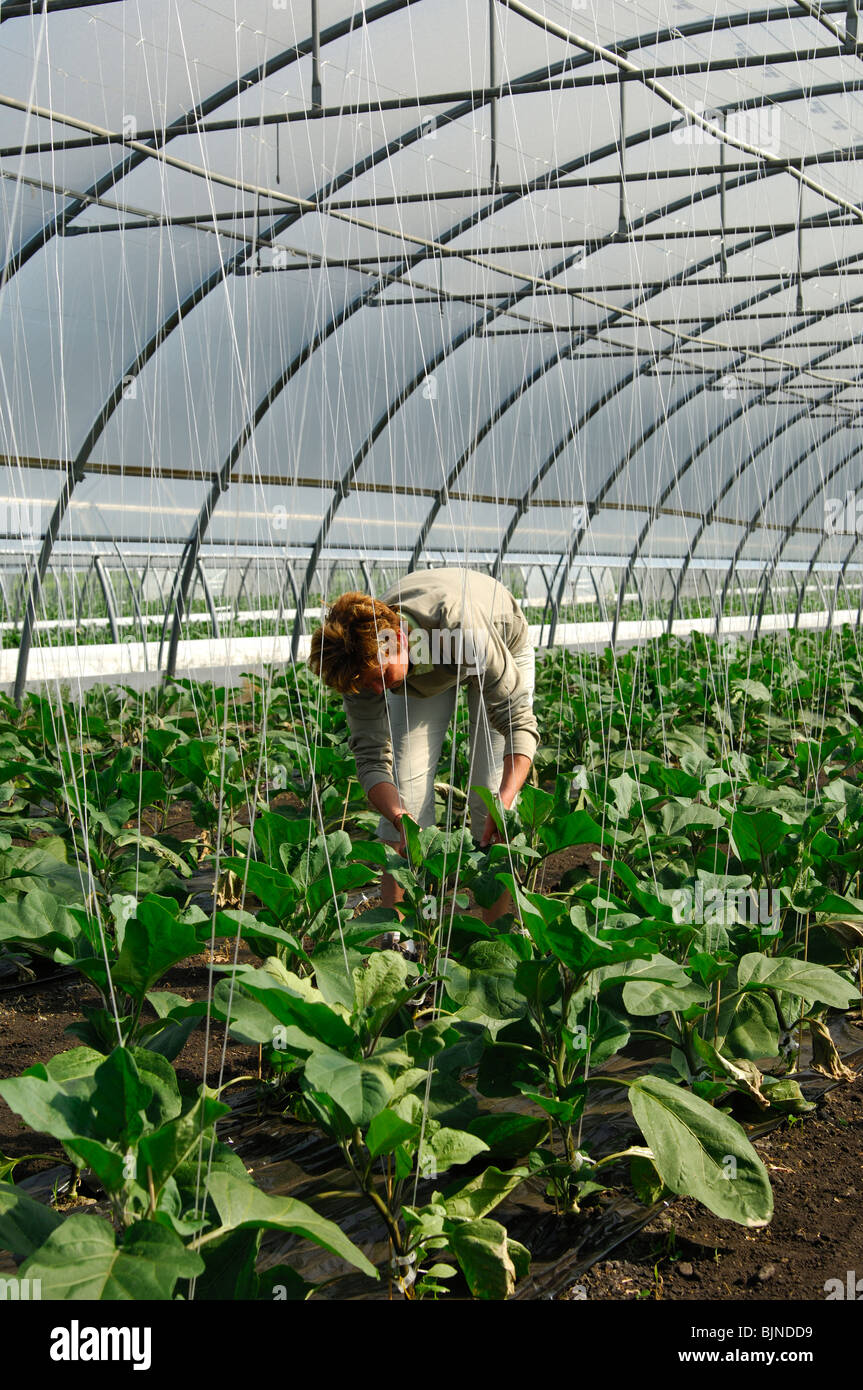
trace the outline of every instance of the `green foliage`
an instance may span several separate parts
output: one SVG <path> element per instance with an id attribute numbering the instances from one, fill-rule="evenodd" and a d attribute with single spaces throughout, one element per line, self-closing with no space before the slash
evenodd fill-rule
<path id="1" fill-rule="evenodd" d="M 101 994 L 70 1030 L 81 1045 L 0 1084 L 0 1095 L 32 1130 L 51 1136 L 72 1164 L 100 1185 L 110 1217 L 57 1212 L 12 1185 L 16 1163 L 0 1158 L 0 1243 L 51 1298 L 146 1298 L 307 1298 L 316 1291 L 288 1266 L 258 1272 L 261 1239 L 268 1229 L 312 1241 L 369 1277 L 379 1274 L 334 1223 L 303 1203 L 259 1190 L 218 1132 L 227 1108 L 213 1092 L 181 1088 L 171 1063 L 207 1012 L 260 1051 L 273 1111 L 317 1126 L 338 1148 L 349 1180 L 389 1236 L 394 1287 L 409 1298 L 509 1297 L 530 1258 L 494 1215 L 527 1182 L 560 1212 L 578 1211 L 626 1173 L 641 1201 L 686 1192 L 726 1219 L 758 1227 L 772 1214 L 768 1176 L 726 1103 L 735 1091 L 762 1110 L 794 1116 L 809 1106 L 789 1069 L 793 1033 L 855 1003 L 863 932 L 862 666 L 852 633 L 799 633 L 730 648 L 696 634 L 687 645 L 670 639 L 594 660 L 554 651 L 540 663 L 535 708 L 547 741 L 536 760 L 540 778 L 506 814 L 485 794 L 503 841 L 481 851 L 465 828 L 405 827 L 405 855 L 369 837 L 376 823 L 357 784 L 341 704 L 301 669 L 248 677 L 245 692 L 184 680 L 150 693 L 98 690 L 74 702 L 29 695 L 20 713 L 5 701 L 0 726 L 0 948 L 78 970 Z M 219 940 L 243 939 L 261 963 L 218 969 L 211 1001 L 192 1002 L 166 988 L 165 972 Z M 615 1154 L 589 1152 L 591 1097 L 617 1081 L 645 1142 Z M 353 911 L 351 896 L 372 887 L 383 869 L 404 889 L 403 914 Z M 445 743 L 446 779 L 467 790 L 470 762 L 461 723 Z M 382 931 L 399 930 L 420 943 L 422 966 L 373 943 Z M 654 1057 L 630 1049 L 625 1083 L 603 1069 L 625 1048 L 648 1040 Z M 506 891 L 513 911 L 489 925 L 480 914 Z M 211 894 L 191 900 L 191 875 L 206 875 Z"/>

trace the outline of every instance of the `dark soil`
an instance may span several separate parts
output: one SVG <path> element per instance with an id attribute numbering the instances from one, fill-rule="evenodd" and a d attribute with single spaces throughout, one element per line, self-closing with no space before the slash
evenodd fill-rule
<path id="1" fill-rule="evenodd" d="M 677 1199 L 637 1235 L 614 1251 L 614 1257 L 593 1266 L 563 1297 L 593 1300 L 659 1300 L 730 1301 L 825 1300 L 825 1281 L 838 1278 L 845 1285 L 849 1270 L 863 1276 L 863 1077 L 851 1084 L 841 1084 L 826 1094 L 814 1113 L 772 1131 L 755 1145 L 768 1168 L 774 1192 L 775 1214 L 768 1227 L 752 1230 L 716 1218 L 691 1199 Z"/>

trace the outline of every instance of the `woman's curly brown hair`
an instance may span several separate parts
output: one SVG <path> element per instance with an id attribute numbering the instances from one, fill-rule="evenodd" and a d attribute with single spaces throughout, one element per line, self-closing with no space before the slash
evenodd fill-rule
<path id="1" fill-rule="evenodd" d="M 383 631 L 399 631 L 401 620 L 397 611 L 366 594 L 358 592 L 349 592 L 342 595 L 329 609 L 321 626 L 312 635 L 309 665 L 325 684 L 342 694 L 356 694 L 362 688 L 361 681 L 366 674 L 379 670 L 379 639 Z"/>

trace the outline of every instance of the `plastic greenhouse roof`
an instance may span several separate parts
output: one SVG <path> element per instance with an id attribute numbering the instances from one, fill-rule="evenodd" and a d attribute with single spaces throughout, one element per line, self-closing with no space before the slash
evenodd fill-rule
<path id="1" fill-rule="evenodd" d="M 49 558 L 117 543 L 137 552 L 172 550 L 190 573 L 200 550 L 304 557 L 307 591 L 319 560 L 350 553 L 422 562 L 432 555 L 506 561 L 558 557 L 562 576 L 592 559 L 623 565 L 857 568 L 861 544 L 845 499 L 860 486 L 863 304 L 863 48 L 856 45 L 856 0 L 785 4 L 555 0 L 320 0 L 11 2 L 0 7 L 0 209 L 3 263 L 0 311 L 0 549 Z"/>

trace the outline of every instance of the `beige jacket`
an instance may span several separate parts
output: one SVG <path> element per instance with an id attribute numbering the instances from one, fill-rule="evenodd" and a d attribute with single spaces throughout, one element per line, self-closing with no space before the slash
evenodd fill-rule
<path id="1" fill-rule="evenodd" d="M 411 668 L 397 695 L 405 691 L 412 697 L 427 698 L 455 686 L 460 678 L 476 680 L 482 692 L 490 724 L 505 737 L 505 754 L 523 754 L 533 759 L 539 738 L 532 702 L 512 657 L 529 641 L 527 623 L 515 599 L 501 583 L 480 572 L 455 567 L 414 572 L 401 578 L 379 598 L 387 605 L 399 609 L 409 628 Z M 350 732 L 349 745 L 355 757 L 359 781 L 366 792 L 378 782 L 393 782 L 392 753 L 384 695 L 364 693 L 344 697 L 344 708 Z"/>

